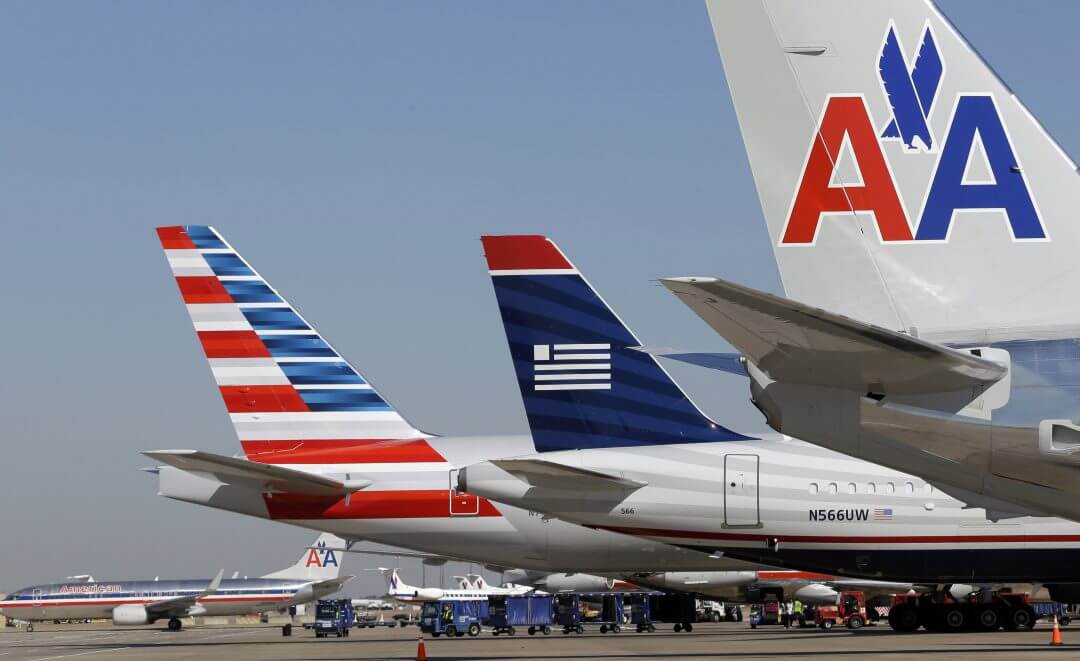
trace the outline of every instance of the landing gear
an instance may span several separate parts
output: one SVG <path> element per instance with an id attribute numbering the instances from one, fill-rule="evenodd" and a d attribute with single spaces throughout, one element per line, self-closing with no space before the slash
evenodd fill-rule
<path id="1" fill-rule="evenodd" d="M 182 627 L 182 623 L 180 619 L 175 617 L 168 620 L 167 627 L 169 631 L 179 631 Z"/>
<path id="2" fill-rule="evenodd" d="M 993 631 L 1002 628 L 1007 631 L 1028 630 L 1034 627 L 1036 616 L 1034 611 L 1027 602 L 1027 595 L 1011 593 L 994 593 L 974 594 L 965 600 L 955 599 L 945 590 L 934 593 L 922 593 L 895 597 L 888 616 L 889 625 L 897 632 L 913 632 L 921 626 L 931 632 L 957 632 L 966 630 Z"/>

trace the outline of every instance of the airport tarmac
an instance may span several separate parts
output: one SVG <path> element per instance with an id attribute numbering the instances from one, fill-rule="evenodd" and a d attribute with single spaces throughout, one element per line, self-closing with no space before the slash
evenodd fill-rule
<path id="1" fill-rule="evenodd" d="M 1064 631 L 1065 647 L 1049 648 L 1050 627 L 1040 624 L 1034 631 L 1021 633 L 897 634 L 884 626 L 868 627 L 858 631 L 836 630 L 827 633 L 815 629 L 749 628 L 745 623 L 697 624 L 692 634 L 661 630 L 651 634 L 624 633 L 571 635 L 496 637 L 486 633 L 476 638 L 426 639 L 428 659 L 569 659 L 613 661 L 620 659 L 669 658 L 684 660 L 713 658 L 752 659 L 780 657 L 814 659 L 841 657 L 903 659 L 936 656 L 959 658 L 1073 658 L 1080 655 L 1080 629 Z M 62 659 L 159 659 L 178 660 L 227 659 L 231 661 L 264 660 L 415 659 L 417 628 L 354 629 L 350 638 L 314 639 L 314 633 L 297 628 L 291 638 L 282 637 L 279 628 L 263 625 L 195 627 L 174 633 L 158 627 L 129 629 L 109 625 L 42 625 L 32 633 L 9 628 L 0 633 L 0 661 L 42 661 Z"/>

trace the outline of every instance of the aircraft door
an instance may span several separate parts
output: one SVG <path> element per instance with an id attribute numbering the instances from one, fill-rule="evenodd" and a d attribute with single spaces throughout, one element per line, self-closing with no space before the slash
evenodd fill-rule
<path id="1" fill-rule="evenodd" d="M 760 527 L 759 500 L 759 459 L 758 455 L 736 454 L 727 454 L 724 458 L 724 527 Z"/>
<path id="2" fill-rule="evenodd" d="M 479 507 L 479 498 L 473 495 L 458 491 L 457 487 L 458 477 L 458 469 L 451 469 L 449 472 L 449 488 L 450 516 L 474 516 L 478 515 Z"/>

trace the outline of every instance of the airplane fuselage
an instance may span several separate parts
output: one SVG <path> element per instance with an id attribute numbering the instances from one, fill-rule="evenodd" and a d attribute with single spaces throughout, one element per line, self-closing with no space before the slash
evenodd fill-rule
<path id="1" fill-rule="evenodd" d="M 1080 582 L 1080 524 L 1060 519 L 1022 516 L 990 521 L 984 509 L 971 508 L 920 479 L 798 441 L 784 438 L 759 440 L 544 453 L 540 458 L 645 483 L 641 488 L 591 489 L 585 480 L 579 489 L 533 487 L 488 463 L 465 469 L 466 487 L 473 493 L 541 511 L 586 526 L 634 535 L 683 547 L 766 564 L 854 577 L 926 584 L 959 582 L 970 583 Z"/>
<path id="2" fill-rule="evenodd" d="M 0 602 L 0 615 L 24 621 L 35 621 L 59 619 L 108 619 L 117 606 L 147 604 L 173 598 L 201 594 L 207 587 L 207 580 L 101 581 L 93 583 L 61 583 L 32 586 L 13 592 Z M 217 592 L 199 599 L 197 614 L 213 616 L 250 614 L 274 610 L 317 599 L 340 588 L 324 589 L 312 585 L 312 581 L 269 579 L 227 579 L 222 581 Z"/>

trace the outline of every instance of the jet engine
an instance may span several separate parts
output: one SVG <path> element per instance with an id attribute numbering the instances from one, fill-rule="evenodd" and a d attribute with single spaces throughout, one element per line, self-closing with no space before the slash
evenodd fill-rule
<path id="1" fill-rule="evenodd" d="M 536 582 L 537 586 L 549 592 L 562 592 L 566 591 L 577 592 L 599 592 L 611 590 L 614 585 L 614 579 L 586 574 L 551 574 Z"/>
<path id="2" fill-rule="evenodd" d="M 831 587 L 818 583 L 804 585 L 794 592 L 794 599 L 810 605 L 829 605 L 836 604 L 838 595 L 837 591 Z"/>
<path id="3" fill-rule="evenodd" d="M 152 623 L 146 610 L 145 606 L 138 604 L 127 604 L 115 607 L 112 612 L 112 617 L 114 625 L 144 625 Z"/>

